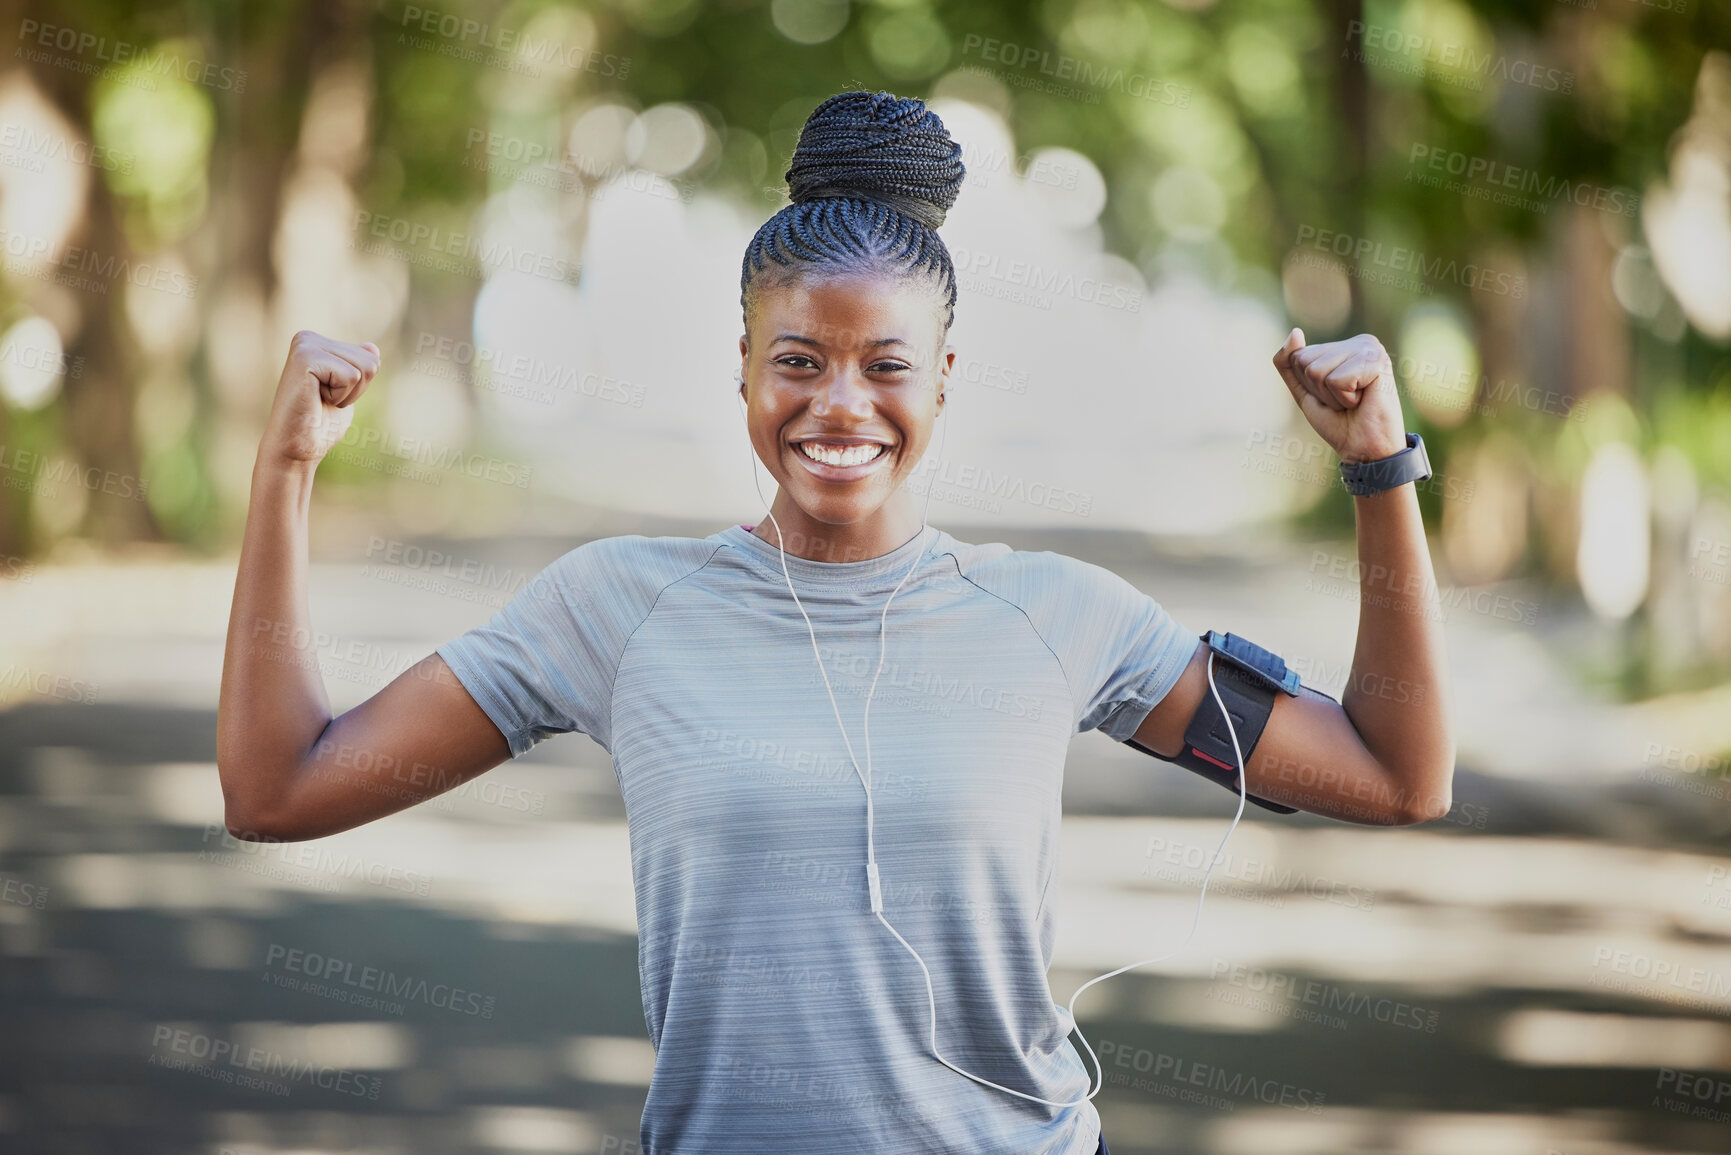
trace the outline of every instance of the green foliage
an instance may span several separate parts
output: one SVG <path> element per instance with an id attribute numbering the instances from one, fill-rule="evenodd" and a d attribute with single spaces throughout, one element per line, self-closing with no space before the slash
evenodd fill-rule
<path id="1" fill-rule="evenodd" d="M 804 115 L 829 93 L 856 86 L 926 96 L 963 68 L 995 75 L 1018 150 L 1059 145 L 1085 153 L 1103 172 L 1111 195 L 1102 222 L 1107 245 L 1153 273 L 1163 252 L 1189 253 L 1240 285 L 1279 274 L 1302 229 L 1331 230 L 1448 262 L 1524 261 L 1536 285 L 1562 245 L 1567 202 L 1521 207 L 1423 185 L 1415 156 L 1445 154 L 1538 173 L 1549 186 L 1642 190 L 1666 177 L 1673 136 L 1690 112 L 1703 55 L 1731 48 L 1731 6 L 1697 2 L 1681 12 L 1628 0 L 1312 0 L 583 0 L 452 1 L 420 7 L 498 31 L 555 30 L 588 53 L 582 65 L 530 73 L 467 56 L 473 38 L 423 34 L 406 5 L 63 0 L 29 6 L 28 18 L 147 47 L 173 44 L 253 75 L 245 95 L 177 81 L 131 100 L 114 83 L 47 66 L 35 74 L 96 137 L 140 154 L 130 174 L 105 174 L 120 230 L 141 251 L 180 239 L 207 254 L 229 245 L 211 205 L 234 191 L 225 174 L 262 162 L 276 179 L 290 167 L 315 70 L 334 58 L 359 57 L 369 66 L 369 152 L 357 182 L 364 209 L 429 221 L 461 220 L 499 181 L 474 161 L 476 133 L 503 132 L 559 150 L 576 112 L 600 96 L 644 107 L 676 100 L 697 108 L 723 145 L 681 177 L 770 207 Z M 1633 318 L 1635 404 L 1654 408 L 1655 435 L 1679 439 L 1709 484 L 1727 486 L 1726 350 L 1690 329 L 1660 341 Z M 1369 329 L 1391 345 L 1420 293 L 1354 277 L 1349 314 L 1331 331 L 1309 327 L 1311 341 Z M 156 510 L 169 534 L 189 533 L 203 508 L 209 473 L 182 460 L 204 451 L 202 440 L 148 466 L 164 479 Z M 1494 329 L 1511 303 L 1445 280 L 1428 288 L 1462 305 L 1478 334 Z M 1485 423 L 1526 419 L 1505 413 L 1480 413 L 1449 429 L 1412 413 L 1441 466 L 1455 439 L 1476 440 Z M 1573 389 L 1553 368 L 1564 335 L 1535 351 L 1531 375 L 1547 388 Z M 223 268 L 269 279 L 269 245 L 256 239 Z M 415 281 L 445 304 L 471 286 L 416 268 Z M 1211 218 L 1184 198 L 1219 198 L 1218 231 L 1200 240 L 1182 233 Z M 1339 525 L 1351 504 L 1331 496 L 1310 516 Z M 1539 420 L 1529 436 L 1541 441 L 1564 438 L 1568 422 Z M 985 44 L 1017 45 L 1019 64 L 991 58 Z M 1638 243 L 1640 220 L 1607 221 Z M 1639 384 L 1657 372 L 1665 389 Z M 120 325 L 117 310 L 93 323 Z"/>

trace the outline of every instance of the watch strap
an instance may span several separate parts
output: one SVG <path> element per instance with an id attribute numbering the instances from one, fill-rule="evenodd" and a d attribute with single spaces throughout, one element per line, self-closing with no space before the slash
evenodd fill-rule
<path id="1" fill-rule="evenodd" d="M 1340 472 L 1346 489 L 1355 496 L 1368 496 L 1411 482 L 1430 479 L 1432 472 L 1422 439 L 1418 434 L 1407 432 L 1405 448 L 1385 458 L 1365 462 L 1340 464 Z"/>

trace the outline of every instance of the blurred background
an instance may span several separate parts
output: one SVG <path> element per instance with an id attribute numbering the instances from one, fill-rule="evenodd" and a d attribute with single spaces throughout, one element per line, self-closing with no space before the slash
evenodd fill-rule
<path id="1" fill-rule="evenodd" d="M 1375 332 L 1394 358 L 1408 427 L 1425 435 L 1436 476 L 1419 487 L 1441 588 L 1461 741 L 1454 809 L 1424 827 L 1383 831 L 1249 809 L 1213 879 L 1199 936 L 1184 955 L 1093 989 L 1078 1010 L 1110 1073 L 1098 1103 L 1114 1153 L 1575 1155 L 1731 1151 L 1731 11 L 1719 0 L 617 0 L 407 3 L 0 3 L 13 51 L 0 59 L 0 1039 L 0 1150 L 26 1152 L 632 1152 L 653 1059 L 641 1014 L 625 815 L 606 753 L 581 734 L 559 738 L 435 801 L 315 844 L 241 844 L 225 834 L 213 750 L 222 647 L 253 458 L 290 335 L 302 328 L 382 347 L 384 368 L 318 476 L 312 515 L 312 614 L 332 705 L 344 710 L 497 609 L 561 552 L 599 535 L 707 533 L 761 516 L 733 393 L 742 248 L 785 197 L 782 175 L 804 117 L 828 94 L 859 86 L 926 98 L 964 146 L 968 179 L 943 231 L 961 278 L 947 446 L 908 482 L 955 537 L 1070 553 L 1121 572 L 1192 629 L 1234 629 L 1285 655 L 1309 683 L 1337 695 L 1349 676 L 1359 592 L 1350 500 L 1268 361 L 1294 323 L 1314 342 Z M 1233 800 L 1180 770 L 1090 734 L 1070 754 L 1055 993 L 1179 939 Z M 1205 1095 L 1184 1080 L 1201 1065 L 1222 1076 Z"/>

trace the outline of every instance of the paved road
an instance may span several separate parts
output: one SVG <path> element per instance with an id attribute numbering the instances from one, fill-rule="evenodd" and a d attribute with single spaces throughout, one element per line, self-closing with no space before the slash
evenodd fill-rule
<path id="1" fill-rule="evenodd" d="M 165 1153 L 633 1151 L 651 1061 L 637 992 L 629 866 L 620 798 L 604 753 L 582 735 L 556 739 L 448 797 L 330 840 L 260 849 L 224 835 L 214 769 L 214 699 L 233 563 L 145 563 L 48 571 L 0 590 L 0 666 L 9 670 L 0 735 L 0 1151 Z M 1202 932 L 1185 956 L 1092 989 L 1079 1009 L 1111 1075 L 1098 1101 L 1114 1152 L 1225 1155 L 1385 1152 L 1418 1155 L 1598 1155 L 1731 1150 L 1731 1086 L 1731 881 L 1725 780 L 1712 770 L 1669 768 L 1648 715 L 1586 700 L 1566 686 L 1556 657 L 1574 611 L 1547 604 L 1531 626 L 1460 601 L 1448 629 L 1462 688 L 1462 756 L 1454 811 L 1421 829 L 1375 830 L 1249 811 L 1213 880 Z M 1066 775 L 1060 944 L 1051 987 L 1061 1003 L 1083 978 L 1168 946 L 1186 927 L 1201 871 L 1233 808 L 1226 792 L 1094 734 L 1075 741 Z M 531 573 L 572 542 L 403 543 L 444 553 L 439 565 L 360 536 L 327 548 L 312 589 L 335 704 L 356 702 L 430 647 L 489 614 L 500 573 Z M 1187 626 L 1233 628 L 1306 660 L 1313 683 L 1345 675 L 1354 606 L 1315 580 L 1333 565 L 1308 548 L 1183 557 L 1128 535 L 994 534 L 1025 548 L 1053 548 L 1111 566 L 1160 598 Z M 377 995 L 387 971 L 399 995 Z"/>

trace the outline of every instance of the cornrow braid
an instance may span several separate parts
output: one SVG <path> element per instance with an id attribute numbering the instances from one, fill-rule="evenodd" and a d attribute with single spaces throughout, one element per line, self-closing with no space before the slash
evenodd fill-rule
<path id="1" fill-rule="evenodd" d="M 772 263 L 794 273 L 801 264 L 851 271 L 882 269 L 904 277 L 931 276 L 945 294 L 946 331 L 953 320 L 958 288 L 951 256 L 937 232 L 958 195 L 965 170 L 960 149 L 937 116 L 919 100 L 856 90 L 832 96 L 813 111 L 805 123 L 785 177 L 791 202 L 763 224 L 747 247 L 741 267 L 741 307 L 748 312 L 752 279 Z"/>

